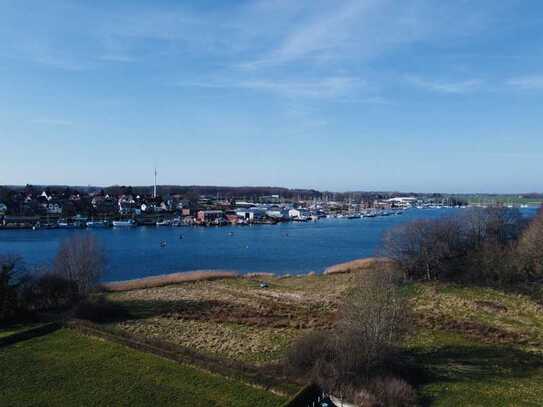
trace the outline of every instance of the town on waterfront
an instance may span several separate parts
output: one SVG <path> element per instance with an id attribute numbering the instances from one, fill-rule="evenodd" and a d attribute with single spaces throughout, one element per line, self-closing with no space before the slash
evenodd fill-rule
<path id="1" fill-rule="evenodd" d="M 343 218 L 352 219 L 383 216 L 400 215 L 408 208 L 434 208 L 497 205 L 527 207 L 531 198 L 536 203 L 539 196 L 521 196 L 495 198 L 493 202 L 473 197 L 448 194 L 404 194 L 397 192 L 367 192 L 333 193 L 309 190 L 263 187 L 236 188 L 232 187 L 182 187 L 168 186 L 158 187 L 156 184 L 152 187 L 115 186 L 106 188 L 84 187 L 27 186 L 21 187 L 0 187 L 0 228 L 7 229 L 102 228 L 114 227 L 157 226 L 161 227 L 242 225 L 316 221 L 321 218 Z"/>

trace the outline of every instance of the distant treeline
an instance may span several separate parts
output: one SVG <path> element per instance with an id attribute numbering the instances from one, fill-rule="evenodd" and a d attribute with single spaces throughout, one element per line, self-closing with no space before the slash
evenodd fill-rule
<path id="1" fill-rule="evenodd" d="M 290 200 L 297 199 L 324 199 L 342 201 L 352 200 L 357 201 L 380 199 L 402 196 L 412 196 L 435 200 L 455 198 L 455 194 L 405 192 L 395 191 L 357 191 L 341 192 L 321 191 L 314 189 L 291 188 L 268 186 L 244 186 L 234 187 L 230 186 L 180 185 L 158 185 L 160 196 L 183 195 L 196 194 L 201 196 L 218 197 L 222 199 L 243 198 L 256 199 L 263 196 L 278 195 L 282 198 Z M 145 196 L 153 194 L 153 186 L 142 186 L 114 185 L 105 187 L 91 186 L 47 185 L 28 185 L 23 186 L 15 185 L 0 186 L 0 200 L 3 193 L 12 192 L 27 192 L 40 193 L 45 190 L 55 195 L 64 194 L 68 191 L 76 191 L 87 194 L 101 192 L 115 196 L 128 193 Z"/>

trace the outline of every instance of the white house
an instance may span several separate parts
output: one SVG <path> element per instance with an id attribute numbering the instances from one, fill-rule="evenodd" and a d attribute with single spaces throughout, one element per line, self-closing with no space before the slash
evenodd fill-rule
<path id="1" fill-rule="evenodd" d="M 55 202 L 51 203 L 51 202 L 47 204 L 46 209 L 47 213 L 50 214 L 61 214 L 62 212 L 62 207 L 59 203 Z"/>
<path id="2" fill-rule="evenodd" d="M 393 204 L 396 206 L 407 207 L 412 206 L 417 202 L 417 198 L 415 197 L 396 197 L 388 199 L 387 198 L 386 202 Z"/>
<path id="3" fill-rule="evenodd" d="M 302 211 L 298 209 L 293 209 L 295 208 L 288 210 L 288 216 L 291 218 L 297 218 L 301 217 L 302 213 Z"/>

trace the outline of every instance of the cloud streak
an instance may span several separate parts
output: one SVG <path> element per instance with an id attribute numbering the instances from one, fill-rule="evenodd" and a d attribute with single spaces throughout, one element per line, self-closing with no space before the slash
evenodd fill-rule
<path id="1" fill-rule="evenodd" d="M 483 82 L 479 79 L 472 79 L 461 81 L 446 81 L 427 79 L 415 76 L 408 76 L 406 81 L 418 87 L 428 91 L 447 94 L 464 94 L 476 91 L 476 90 L 480 89 Z"/>
<path id="2" fill-rule="evenodd" d="M 524 90 L 543 90 L 543 75 L 533 75 L 529 76 L 519 77 L 509 79 L 506 83 L 509 86 Z"/>
<path id="3" fill-rule="evenodd" d="M 185 87 L 216 88 L 235 88 L 268 93 L 291 98 L 296 98 L 300 97 L 305 98 L 330 99 L 338 98 L 358 90 L 366 85 L 365 81 L 357 78 L 346 76 L 337 76 L 333 77 L 328 77 L 312 80 L 285 80 L 255 79 L 224 81 L 183 81 L 176 83 L 176 86 Z"/>
<path id="4" fill-rule="evenodd" d="M 58 119 L 49 119 L 46 118 L 42 119 L 37 119 L 31 120 L 31 123 L 50 126 L 56 126 L 61 127 L 72 126 L 73 122 L 68 120 Z"/>

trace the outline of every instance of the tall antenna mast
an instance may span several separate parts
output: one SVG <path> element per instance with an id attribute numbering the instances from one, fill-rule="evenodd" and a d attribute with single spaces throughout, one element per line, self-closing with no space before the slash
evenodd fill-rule
<path id="1" fill-rule="evenodd" d="M 153 197 L 156 198 L 157 196 L 157 170 L 155 166 L 154 173 L 154 182 Z"/>

